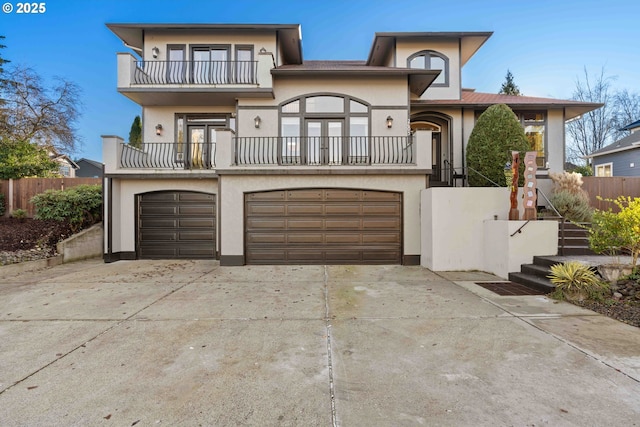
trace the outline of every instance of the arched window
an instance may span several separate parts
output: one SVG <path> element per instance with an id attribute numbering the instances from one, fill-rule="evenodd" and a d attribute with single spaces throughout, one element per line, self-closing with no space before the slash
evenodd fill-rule
<path id="1" fill-rule="evenodd" d="M 316 165 L 355 164 L 367 162 L 369 157 L 369 106 L 361 101 L 348 96 L 320 94 L 322 95 L 307 95 L 288 101 L 280 106 L 281 164 L 312 164 Z"/>
<path id="2" fill-rule="evenodd" d="M 414 54 L 409 57 L 407 62 L 409 68 L 435 70 L 442 70 L 441 72 L 431 85 L 433 87 L 449 87 L 449 61 L 448 57 L 438 52 L 430 50 L 426 50 Z"/>

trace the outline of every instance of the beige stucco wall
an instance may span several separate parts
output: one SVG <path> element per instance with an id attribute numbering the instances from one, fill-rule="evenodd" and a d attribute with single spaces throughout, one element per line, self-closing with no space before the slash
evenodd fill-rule
<path id="1" fill-rule="evenodd" d="M 304 95 L 317 94 L 330 94 L 350 96 L 370 104 L 371 126 L 370 132 L 372 136 L 407 136 L 408 108 L 407 85 L 406 78 L 382 79 L 373 77 L 367 78 L 323 78 L 317 77 L 308 77 L 278 78 L 274 79 L 274 87 L 275 99 L 239 99 L 237 117 L 237 136 L 242 137 L 273 136 L 279 136 L 279 105 L 284 102 Z M 389 129 L 386 125 L 386 116 L 391 116 L 394 120 L 393 128 Z M 254 119 L 258 115 L 262 120 L 259 130 L 255 128 Z"/>
<path id="2" fill-rule="evenodd" d="M 189 45 L 231 45 L 230 54 L 230 59 L 235 59 L 235 45 L 254 45 L 254 59 L 257 59 L 257 55 L 260 49 L 264 47 L 268 52 L 275 52 L 276 46 L 276 37 L 275 32 L 270 32 L 250 31 L 246 32 L 238 31 L 190 31 L 186 33 L 182 33 L 175 31 L 167 32 L 150 30 L 145 32 L 144 58 L 148 60 L 163 60 L 167 59 L 167 44 L 182 44 L 186 45 L 185 60 L 190 60 L 190 50 Z M 157 58 L 153 58 L 151 50 L 155 47 L 159 48 L 159 54 Z"/>
<path id="3" fill-rule="evenodd" d="M 448 39 L 446 40 L 398 40 L 396 46 L 396 63 L 398 67 L 407 67 L 407 59 L 415 53 L 425 50 L 433 50 L 446 56 L 449 61 L 449 87 L 430 87 L 421 97 L 421 99 L 460 99 L 461 77 L 461 71 L 459 47 L 458 39 Z"/>
<path id="4" fill-rule="evenodd" d="M 143 180 L 137 179 L 124 180 L 113 179 L 112 240 L 112 252 L 135 252 L 136 235 L 135 230 L 136 218 L 135 213 L 136 195 L 153 191 L 177 190 L 194 191 L 217 194 L 218 190 L 217 179 L 147 179 Z"/>
<path id="5" fill-rule="evenodd" d="M 143 134 L 143 142 L 175 142 L 175 136 L 176 114 L 183 113 L 189 114 L 210 113 L 235 114 L 235 109 L 223 106 L 219 107 L 211 106 L 212 107 L 192 106 L 154 106 L 143 108 L 142 120 Z M 157 136 L 155 128 L 159 124 L 163 126 L 162 135 Z"/>
<path id="6" fill-rule="evenodd" d="M 308 176 L 300 175 L 263 175 L 245 176 L 227 175 L 222 178 L 220 200 L 222 212 L 220 220 L 221 256 L 236 256 L 244 254 L 244 242 L 242 237 L 244 233 L 244 193 L 250 192 L 300 188 L 345 188 L 379 190 L 401 192 L 403 196 L 403 247 L 404 255 L 420 255 L 420 190 L 425 189 L 425 176 L 413 175 L 380 175 L 362 176 L 340 175 L 335 176 L 327 175 Z"/>
<path id="7" fill-rule="evenodd" d="M 565 143 L 564 112 L 563 109 L 550 109 L 547 113 L 547 127 L 546 131 L 547 145 L 547 153 L 550 172 L 562 172 L 564 168 L 565 151 L 564 153 Z"/>

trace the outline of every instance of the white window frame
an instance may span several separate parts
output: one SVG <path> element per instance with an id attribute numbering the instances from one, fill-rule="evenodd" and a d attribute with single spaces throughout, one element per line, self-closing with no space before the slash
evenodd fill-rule
<path id="1" fill-rule="evenodd" d="M 595 176 L 598 177 L 610 177 L 614 176 L 613 173 L 613 163 L 611 162 L 607 162 L 609 163 L 604 163 L 596 165 L 595 168 Z M 606 171 L 607 167 L 608 167 L 610 171 L 610 175 L 606 175 Z"/>

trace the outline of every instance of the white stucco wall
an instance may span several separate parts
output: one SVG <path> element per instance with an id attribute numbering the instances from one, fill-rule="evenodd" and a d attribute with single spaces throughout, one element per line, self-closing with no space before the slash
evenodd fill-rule
<path id="1" fill-rule="evenodd" d="M 314 176 L 294 175 L 227 175 L 222 178 L 220 200 L 222 212 L 220 220 L 221 256 L 236 256 L 244 254 L 244 242 L 242 237 L 244 233 L 244 193 L 251 192 L 301 188 L 346 188 L 391 191 L 403 193 L 403 249 L 404 255 L 420 255 L 420 191 L 425 188 L 425 177 L 417 175 L 362 175 L 358 176 L 348 175 L 318 175 Z"/>
<path id="2" fill-rule="evenodd" d="M 519 271 L 520 264 L 531 262 L 533 255 L 555 255 L 557 251 L 557 221 L 532 221 L 513 237 L 509 236 L 526 221 L 507 221 L 510 208 L 509 192 L 506 188 L 431 188 L 422 190 L 421 202 L 422 220 L 422 247 L 421 266 L 437 271 L 454 271 L 477 270 L 488 271 L 503 277 L 510 271 Z M 522 218 L 522 203 L 519 203 Z"/>
<path id="3" fill-rule="evenodd" d="M 235 113 L 235 109 L 231 107 L 224 107 L 182 106 L 152 106 L 148 107 L 144 107 L 142 116 L 143 142 L 174 142 L 176 139 L 175 135 L 176 115 L 181 113 L 188 114 L 210 113 L 229 114 Z M 162 124 L 162 134 L 157 136 L 155 128 L 158 124 Z"/>

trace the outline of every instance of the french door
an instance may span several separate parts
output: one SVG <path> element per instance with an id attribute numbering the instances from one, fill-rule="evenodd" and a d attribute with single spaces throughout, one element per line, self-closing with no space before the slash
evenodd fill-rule
<path id="1" fill-rule="evenodd" d="M 192 81 L 196 84 L 225 84 L 229 83 L 229 52 L 227 48 L 223 47 L 199 47 L 192 50 Z"/>
<path id="2" fill-rule="evenodd" d="M 215 145 L 216 139 L 216 127 L 209 125 L 190 125 L 187 127 L 189 140 L 188 151 L 188 156 L 190 168 L 197 169 L 209 169 L 212 165 L 212 149 Z"/>
<path id="3" fill-rule="evenodd" d="M 306 137 L 306 151 L 304 154 L 307 165 L 338 165 L 343 163 L 344 120 L 340 119 L 309 119 L 305 121 Z"/>

